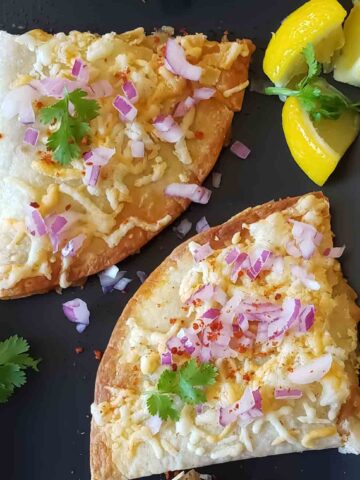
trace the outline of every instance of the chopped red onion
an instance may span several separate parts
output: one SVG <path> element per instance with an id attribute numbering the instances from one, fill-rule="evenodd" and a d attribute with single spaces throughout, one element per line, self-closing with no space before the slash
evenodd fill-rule
<path id="1" fill-rule="evenodd" d="M 237 259 L 240 254 L 239 250 L 236 248 L 232 248 L 227 254 L 225 257 L 225 262 L 229 265 L 230 265 Z"/>
<path id="2" fill-rule="evenodd" d="M 212 175 L 212 186 L 215 188 L 219 188 L 221 183 L 222 174 L 218 172 L 213 172 Z"/>
<path id="3" fill-rule="evenodd" d="M 316 247 L 320 244 L 322 240 L 322 236 L 312 225 L 302 222 L 296 221 L 290 218 L 289 222 L 293 224 L 292 233 L 299 249 L 304 259 L 309 259 L 314 254 Z"/>
<path id="4" fill-rule="evenodd" d="M 41 80 L 34 80 L 30 82 L 30 86 L 34 88 L 39 94 L 46 96 L 58 98 L 63 98 L 65 89 L 70 93 L 71 92 L 78 88 L 80 88 L 87 91 L 88 89 L 81 80 L 72 81 L 64 78 L 48 78 L 48 77 Z"/>
<path id="5" fill-rule="evenodd" d="M 299 332 L 304 333 L 309 330 L 312 326 L 314 322 L 315 316 L 315 309 L 314 305 L 306 305 L 302 310 L 299 317 Z"/>
<path id="6" fill-rule="evenodd" d="M 207 204 L 210 198 L 212 192 L 208 189 L 204 187 L 194 184 L 173 183 L 168 185 L 165 189 L 165 195 L 179 197 L 183 198 L 187 198 L 196 203 Z"/>
<path id="7" fill-rule="evenodd" d="M 27 205 L 25 209 L 25 213 L 26 217 L 25 216 L 26 225 L 28 230 L 31 235 L 40 237 L 45 235 L 47 232 L 47 227 L 43 218 L 39 210 L 29 205 Z"/>
<path id="8" fill-rule="evenodd" d="M 292 325 L 298 318 L 300 313 L 301 307 L 301 303 L 299 299 L 286 298 L 283 303 L 282 312 L 279 318 L 269 323 L 268 328 L 268 339 L 271 340 L 284 334 L 285 331 L 289 329 Z"/>
<path id="9" fill-rule="evenodd" d="M 105 80 L 99 80 L 95 82 L 93 82 L 90 86 L 91 94 L 90 96 L 94 98 L 101 98 L 111 96 L 113 93 L 113 88 L 109 81 Z"/>
<path id="10" fill-rule="evenodd" d="M 202 72 L 202 68 L 191 64 L 186 60 L 185 52 L 181 45 L 179 45 L 175 39 L 169 38 L 166 45 L 166 55 L 165 53 L 166 60 L 165 67 L 169 69 L 173 73 L 189 80 L 197 81 L 200 79 Z M 171 70 L 167 67 L 170 66 Z"/>
<path id="11" fill-rule="evenodd" d="M 201 315 L 202 320 L 203 319 L 208 320 L 215 320 L 219 317 L 220 313 L 220 310 L 216 308 L 211 308 L 207 310 Z"/>
<path id="12" fill-rule="evenodd" d="M 85 168 L 85 175 L 84 180 L 85 184 L 92 187 L 96 186 L 97 183 L 99 178 L 101 167 L 98 165 L 86 165 Z"/>
<path id="13" fill-rule="evenodd" d="M 1 112 L 6 119 L 10 119 L 18 116 L 19 121 L 24 124 L 31 124 L 35 122 L 35 112 L 31 103 L 39 98 L 39 94 L 36 89 L 29 85 L 24 85 L 11 90 L 4 98 L 1 105 Z"/>
<path id="14" fill-rule="evenodd" d="M 24 136 L 24 142 L 33 146 L 36 146 L 38 140 L 39 134 L 39 130 L 30 127 L 26 129 Z"/>
<path id="15" fill-rule="evenodd" d="M 259 390 L 251 391 L 251 388 L 246 388 L 243 395 L 240 400 L 227 407 L 221 407 L 220 409 L 219 422 L 221 426 L 226 426 L 235 421 L 242 415 L 250 412 L 254 409 L 261 412 L 261 396 Z M 247 419 L 247 415 L 241 419 L 243 420 Z"/>
<path id="16" fill-rule="evenodd" d="M 262 270 L 266 268 L 266 264 L 270 258 L 272 254 L 270 251 L 266 250 L 262 250 L 260 254 L 256 259 L 254 263 L 252 261 L 250 267 L 246 272 L 249 277 L 252 281 L 256 279 Z"/>
<path id="17" fill-rule="evenodd" d="M 292 372 L 288 376 L 290 381 L 296 384 L 309 384 L 314 382 L 319 381 L 327 374 L 331 367 L 332 363 L 332 354 L 325 354 L 304 365 L 297 368 Z"/>
<path id="18" fill-rule="evenodd" d="M 143 271 L 137 271 L 136 274 L 139 279 L 141 283 L 144 283 L 146 278 L 146 273 Z"/>
<path id="19" fill-rule="evenodd" d="M 175 232 L 178 237 L 178 238 L 182 239 L 188 234 L 192 227 L 192 223 L 187 219 L 185 217 L 177 226 L 173 227 L 173 231 Z"/>
<path id="20" fill-rule="evenodd" d="M 139 97 L 138 96 L 138 92 L 133 82 L 131 81 L 125 81 L 123 85 L 122 86 L 123 91 L 128 100 L 132 102 L 132 103 L 136 103 Z"/>
<path id="21" fill-rule="evenodd" d="M 235 283 L 237 280 L 239 273 L 243 268 L 247 268 L 249 259 L 247 253 L 243 252 L 239 252 L 238 256 L 237 257 L 233 263 L 232 269 L 230 277 L 231 281 Z"/>
<path id="22" fill-rule="evenodd" d="M 103 166 L 107 164 L 112 157 L 116 152 L 116 148 L 110 148 L 101 146 L 93 149 L 90 151 L 85 153 L 83 157 L 86 165 L 92 166 L 93 165 L 99 166 Z"/>
<path id="23" fill-rule="evenodd" d="M 118 95 L 115 99 L 113 103 L 113 105 L 119 112 L 123 121 L 126 121 L 133 122 L 137 115 L 137 110 L 133 105 L 132 103 L 127 100 L 124 96 Z"/>
<path id="24" fill-rule="evenodd" d="M 202 100 L 206 100 L 209 99 L 215 95 L 216 91 L 216 89 L 207 87 L 200 87 L 202 88 L 198 88 L 194 89 L 193 96 L 194 99 L 198 101 Z"/>
<path id="25" fill-rule="evenodd" d="M 113 287 L 113 288 L 119 291 L 124 292 L 127 285 L 133 280 L 125 277 L 122 277 Z"/>
<path id="26" fill-rule="evenodd" d="M 90 313 L 88 309 L 87 304 L 82 300 L 76 297 L 76 299 L 66 302 L 62 304 L 64 314 L 70 321 L 77 324 L 76 328 L 79 333 L 82 333 L 89 324 Z"/>
<path id="27" fill-rule="evenodd" d="M 60 231 L 64 228 L 67 223 L 67 221 L 65 217 L 61 215 L 50 215 L 45 218 L 45 223 L 47 227 L 47 231 L 53 248 L 54 253 L 58 252 L 60 240 L 59 235 Z"/>
<path id="28" fill-rule="evenodd" d="M 155 416 L 151 416 L 150 419 L 147 420 L 146 424 L 150 431 L 151 431 L 152 435 L 156 435 L 160 430 L 162 424 L 162 420 L 159 415 L 153 415 Z"/>
<path id="29" fill-rule="evenodd" d="M 187 304 L 193 302 L 197 300 L 208 301 L 212 299 L 214 295 L 214 286 L 210 284 L 206 284 L 198 289 L 196 292 L 194 292 L 186 302 Z"/>
<path id="30" fill-rule="evenodd" d="M 328 249 L 324 250 L 323 255 L 326 256 L 330 258 L 340 258 L 344 252 L 345 248 L 346 248 L 345 245 L 341 247 L 337 247 L 327 248 Z"/>
<path id="31" fill-rule="evenodd" d="M 112 291 L 117 283 L 122 279 L 127 272 L 125 271 L 119 271 L 118 267 L 114 265 L 114 266 L 110 267 L 104 271 L 98 274 L 103 293 L 108 293 Z"/>
<path id="32" fill-rule="evenodd" d="M 158 133 L 159 137 L 164 141 L 171 143 L 175 143 L 180 140 L 183 136 L 183 132 L 181 128 L 175 121 L 171 115 L 163 116 L 165 115 L 160 115 L 154 119 L 153 124 Z"/>
<path id="33" fill-rule="evenodd" d="M 301 253 L 299 249 L 298 249 L 293 241 L 288 241 L 285 246 L 287 252 L 290 256 L 297 257 L 295 258 L 301 257 Z"/>
<path id="34" fill-rule="evenodd" d="M 82 246 L 87 236 L 83 234 L 79 234 L 68 242 L 63 248 L 61 252 L 63 257 L 74 257 L 77 252 Z"/>
<path id="35" fill-rule="evenodd" d="M 199 245 L 193 252 L 193 257 L 196 263 L 198 263 L 209 257 L 209 256 L 213 254 L 213 250 L 210 245 L 208 241 L 207 243 L 203 245 Z"/>
<path id="36" fill-rule="evenodd" d="M 303 394 L 301 390 L 287 388 L 289 389 L 275 389 L 274 391 L 274 395 L 275 399 L 283 400 L 290 399 L 297 399 L 301 398 Z"/>
<path id="37" fill-rule="evenodd" d="M 172 355 L 170 351 L 166 352 L 161 354 L 161 365 L 171 365 L 172 363 Z"/>
<path id="38" fill-rule="evenodd" d="M 237 156 L 242 159 L 246 159 L 249 155 L 251 152 L 251 150 L 245 145 L 241 142 L 239 141 L 235 141 L 230 148 L 231 152 L 235 154 Z"/>
<path id="39" fill-rule="evenodd" d="M 203 216 L 196 224 L 196 232 L 199 233 L 206 231 L 210 229 L 210 226 L 205 216 Z"/>
<path id="40" fill-rule="evenodd" d="M 153 124 L 158 131 L 161 132 L 168 132 L 175 122 L 172 116 L 170 115 L 164 116 L 166 115 L 158 115 L 153 122 Z"/>
<path id="41" fill-rule="evenodd" d="M 80 82 L 87 83 L 88 83 L 89 79 L 89 70 L 88 65 L 86 65 L 80 58 L 76 58 L 74 62 L 72 69 L 72 75 L 77 78 Z"/>
<path id="42" fill-rule="evenodd" d="M 130 144 L 131 152 L 133 158 L 143 158 L 145 154 L 145 149 L 144 142 L 142 141 L 134 140 L 130 140 Z"/>
<path id="43" fill-rule="evenodd" d="M 189 96 L 184 100 L 178 103 L 175 110 L 173 114 L 175 118 L 180 117 L 182 117 L 193 108 L 195 104 L 195 100 L 191 97 Z"/>

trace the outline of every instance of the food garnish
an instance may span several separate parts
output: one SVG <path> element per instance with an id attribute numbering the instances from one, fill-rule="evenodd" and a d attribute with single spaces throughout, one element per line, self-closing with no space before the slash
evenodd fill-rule
<path id="1" fill-rule="evenodd" d="M 190 231 L 192 227 L 192 222 L 191 222 L 186 218 L 184 218 L 179 224 L 173 227 L 173 230 L 176 234 L 179 239 L 183 239 Z"/>
<path id="2" fill-rule="evenodd" d="M 177 371 L 167 369 L 163 371 L 157 384 L 157 392 L 151 393 L 147 399 L 147 404 L 148 410 L 151 415 L 159 415 L 162 420 L 168 420 L 166 419 L 177 420 L 180 418 L 179 411 L 174 402 L 174 397 L 178 397 L 183 403 L 195 405 L 200 404 L 206 401 L 206 396 L 203 387 L 214 384 L 218 372 L 216 367 L 208 363 L 197 364 L 196 360 L 192 359 L 183 364 Z"/>
<path id="3" fill-rule="evenodd" d="M 24 338 L 14 335 L 5 340 L 0 343 L 0 403 L 5 403 L 14 392 L 15 388 L 18 388 L 25 384 L 27 380 L 26 375 L 24 370 L 28 368 L 38 371 L 38 364 L 40 360 L 35 360 L 27 353 L 29 350 L 29 344 Z"/>
<path id="4" fill-rule="evenodd" d="M 125 277 L 126 271 L 120 271 L 116 265 L 113 265 L 102 272 L 98 274 L 103 293 L 107 293 L 111 292 L 115 289 L 123 292 L 126 287 L 132 280 Z"/>
<path id="5" fill-rule="evenodd" d="M 48 149 L 54 152 L 54 159 L 63 165 L 68 165 L 72 160 L 81 157 L 81 142 L 85 136 L 89 136 L 91 132 L 90 125 L 90 121 L 98 116 L 100 106 L 96 100 L 86 98 L 89 94 L 81 89 L 77 89 L 69 93 L 65 87 L 63 98 L 51 106 L 45 107 L 40 110 L 40 121 L 45 124 L 51 124 L 55 121 L 59 123 L 56 131 L 50 134 L 46 144 Z"/>
<path id="6" fill-rule="evenodd" d="M 235 154 L 237 156 L 242 159 L 246 159 L 249 155 L 251 152 L 251 150 L 245 145 L 241 142 L 239 141 L 235 141 L 230 148 L 231 152 Z"/>
<path id="7" fill-rule="evenodd" d="M 79 333 L 83 332 L 89 324 L 90 313 L 87 306 L 86 302 L 78 298 L 75 299 L 62 304 L 63 310 L 64 315 L 72 322 L 77 324 L 76 328 Z"/>

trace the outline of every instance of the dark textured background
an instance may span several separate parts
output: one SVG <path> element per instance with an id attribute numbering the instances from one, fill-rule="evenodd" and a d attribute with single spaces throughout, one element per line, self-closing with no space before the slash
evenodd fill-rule
<path id="1" fill-rule="evenodd" d="M 92 401 L 94 380 L 98 363 L 94 358 L 93 349 L 104 350 L 113 327 L 126 302 L 139 286 L 137 278 L 132 282 L 127 294 L 117 293 L 102 295 L 97 277 L 92 277 L 83 290 L 71 288 L 61 296 L 54 293 L 21 300 L 0 303 L 0 339 L 18 332 L 30 341 L 34 356 L 42 358 L 39 374 L 30 373 L 28 383 L 6 404 L 0 407 L 0 480 L 86 480 L 90 478 L 88 463 L 89 425 L 89 406 Z M 112 30 L 121 31 L 142 25 L 149 31 L 163 25 L 171 25 L 177 28 L 186 27 L 189 32 L 201 31 L 219 39 L 225 29 L 234 35 L 251 37 L 258 47 L 252 67 L 254 75 L 261 76 L 261 59 L 271 31 L 275 30 L 282 19 L 303 2 L 292 0 L 181 0 L 148 0 L 144 3 L 138 0 L 0 0 L 0 28 L 18 34 L 26 29 L 41 28 L 51 31 L 88 30 L 104 33 Z M 195 222 L 205 214 L 211 225 L 219 224 L 246 207 L 284 196 L 303 194 L 316 188 L 294 163 L 288 150 L 281 130 L 281 104 L 277 99 L 247 92 L 243 112 L 235 117 L 232 137 L 241 140 L 252 149 L 251 157 L 244 161 L 237 159 L 225 148 L 215 169 L 223 173 L 222 187 L 214 192 L 210 203 L 206 206 L 194 205 L 183 215 Z M 360 458 L 329 451 L 314 452 L 246 461 L 211 467 L 205 470 L 216 473 L 219 479 L 261 480 L 338 479 L 357 480 L 360 475 Z M 360 293 L 360 272 L 359 225 L 360 143 L 359 139 L 342 160 L 341 164 L 324 189 L 331 201 L 336 245 L 348 245 L 343 260 L 345 273 L 356 290 Z M 138 254 L 121 264 L 133 279 L 137 270 L 151 271 L 180 243 L 170 227 Z M 78 296 L 87 301 L 91 312 L 91 325 L 81 336 L 62 314 L 61 303 Z M 340 87 L 359 101 L 360 90 Z M 75 346 L 83 346 L 85 351 L 78 356 L 74 351 Z M 351 7 L 348 0 L 344 5 Z"/>

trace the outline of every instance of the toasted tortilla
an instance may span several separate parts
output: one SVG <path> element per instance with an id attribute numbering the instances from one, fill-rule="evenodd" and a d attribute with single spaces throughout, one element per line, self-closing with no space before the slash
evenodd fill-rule
<path id="1" fill-rule="evenodd" d="M 357 378 L 356 325 L 360 317 L 355 301 L 356 295 L 343 279 L 338 260 L 329 260 L 329 271 L 336 271 L 338 276 L 331 295 L 338 303 L 329 314 L 339 347 L 346 345 L 345 364 L 346 384 L 340 405 L 331 421 L 327 419 L 328 408 L 320 405 L 319 395 L 309 395 L 315 418 L 302 417 L 305 399 L 279 403 L 269 411 L 262 427 L 250 426 L 240 430 L 231 441 L 231 426 L 224 427 L 223 433 L 215 435 L 208 433 L 197 445 L 193 430 L 206 430 L 211 421 L 205 417 L 200 429 L 194 406 L 184 406 L 179 422 L 164 421 L 159 432 L 153 435 L 147 426 L 149 414 L 145 405 L 146 391 L 154 389 L 162 367 L 158 364 L 157 341 L 161 344 L 174 334 L 174 320 L 182 317 L 181 326 L 188 327 L 179 290 L 195 262 L 188 248 L 193 242 L 202 245 L 208 242 L 214 250 L 226 248 L 247 238 L 252 224 L 264 221 L 275 222 L 277 213 L 300 220 L 306 214 L 308 219 L 314 218 L 314 211 L 321 221 L 318 226 L 323 236 L 321 249 L 332 246 L 332 238 L 328 199 L 318 192 L 313 194 L 271 202 L 243 211 L 225 223 L 200 234 L 179 246 L 146 280 L 126 306 L 115 327 L 97 373 L 91 432 L 91 462 L 92 480 L 120 480 L 171 471 L 188 469 L 228 461 L 315 449 L 339 447 L 344 453 L 360 453 L 360 424 L 358 416 L 359 387 Z M 276 430 L 285 428 L 284 439 Z M 341 322 L 346 323 L 347 333 L 342 329 Z M 148 360 L 156 362 L 150 369 Z M 134 414 L 132 408 L 135 401 L 136 408 Z M 297 418 L 306 418 L 301 423 Z M 143 347 L 148 349 L 145 356 Z"/>
<path id="2" fill-rule="evenodd" d="M 86 277 L 118 262 L 137 251 L 185 210 L 190 202 L 184 199 L 165 196 L 164 190 L 169 183 L 202 183 L 213 167 L 228 135 L 234 111 L 240 111 L 248 77 L 248 67 L 254 47 L 249 40 L 230 42 L 210 42 L 200 33 L 179 38 L 189 61 L 200 66 L 203 72 L 200 82 L 192 82 L 174 75 L 164 67 L 164 48 L 173 29 L 167 28 L 146 37 L 142 28 L 122 34 L 111 33 L 102 36 L 77 32 L 53 35 L 37 30 L 18 36 L 0 32 L 0 104 L 11 90 L 44 78 L 71 78 L 71 69 L 75 58 L 81 58 L 90 67 L 90 81 L 108 80 L 114 89 L 110 97 L 96 99 L 101 105 L 100 115 L 91 124 L 94 145 L 117 149 L 114 157 L 103 167 L 96 188 L 84 186 L 82 160 L 78 160 L 67 168 L 60 167 L 46 149 L 46 130 L 42 131 L 36 148 L 23 144 L 25 128 L 16 118 L 7 119 L 0 109 L 0 289 L 0 298 L 14 298 L 45 292 L 58 286 L 64 287 L 81 282 Z M 178 103 L 191 95 L 194 89 L 200 87 L 216 88 L 213 98 L 198 102 L 183 118 L 177 119 L 184 132 L 183 145 L 160 141 L 151 122 L 159 114 L 171 114 Z M 43 217 L 72 213 L 80 217 L 61 233 L 58 251 L 54 252 L 47 236 L 35 240 L 26 227 L 26 206 L 36 203 Z M 132 127 L 119 120 L 112 103 L 116 94 L 122 94 L 123 78 L 132 79 L 139 92 L 137 121 L 145 133 L 131 132 Z M 60 249 L 81 232 L 87 236 L 85 241 L 74 257 L 64 260 Z M 145 142 L 145 159 L 131 158 L 129 134 Z M 44 101 L 42 97 L 35 105 L 36 116 Z M 48 105 L 56 100 L 45 98 Z"/>

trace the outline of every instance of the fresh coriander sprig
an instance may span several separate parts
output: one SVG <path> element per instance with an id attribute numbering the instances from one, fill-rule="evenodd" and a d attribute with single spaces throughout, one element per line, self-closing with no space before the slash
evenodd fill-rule
<path id="1" fill-rule="evenodd" d="M 285 97 L 293 96 L 298 98 L 305 111 L 308 112 L 312 120 L 317 121 L 323 119 L 338 119 L 343 112 L 350 110 L 360 113 L 360 102 L 354 103 L 339 91 L 327 83 L 326 80 L 320 77 L 322 70 L 321 64 L 316 59 L 314 47 L 311 43 L 302 51 L 308 67 L 307 75 L 298 82 L 295 89 L 279 87 L 266 87 L 264 92 L 268 95 L 279 95 Z"/>
<path id="2" fill-rule="evenodd" d="M 8 338 L 7 340 L 0 342 L 0 403 L 5 403 L 13 393 L 16 388 L 20 387 L 26 383 L 26 375 L 24 371 L 27 368 L 31 368 L 38 372 L 37 366 L 40 360 L 35 360 L 28 354 L 29 346 L 25 339 L 15 335 Z"/>
<path id="3" fill-rule="evenodd" d="M 57 120 L 59 127 L 55 132 L 51 133 L 47 141 L 47 148 L 54 152 L 54 159 L 63 165 L 69 164 L 74 158 L 79 158 L 81 153 L 80 144 L 84 137 L 90 135 L 90 126 L 89 122 L 99 114 L 99 105 L 95 100 L 87 99 L 87 93 L 81 89 L 77 89 L 70 93 L 65 89 L 64 94 L 64 98 L 52 105 L 41 109 L 40 114 L 40 121 L 45 124 L 50 124 Z M 74 110 L 73 114 L 69 114 L 71 109 Z"/>
<path id="4" fill-rule="evenodd" d="M 150 394 L 147 400 L 147 407 L 150 414 L 154 415 L 158 414 L 162 420 L 166 420 L 169 418 L 175 421 L 179 419 L 179 412 L 174 405 L 173 398 L 177 395 L 184 403 L 195 405 L 207 401 L 203 387 L 214 384 L 218 372 L 216 367 L 208 363 L 198 365 L 193 358 L 183 364 L 178 371 L 168 370 L 164 370 L 161 375 L 157 384 L 157 391 Z"/>

